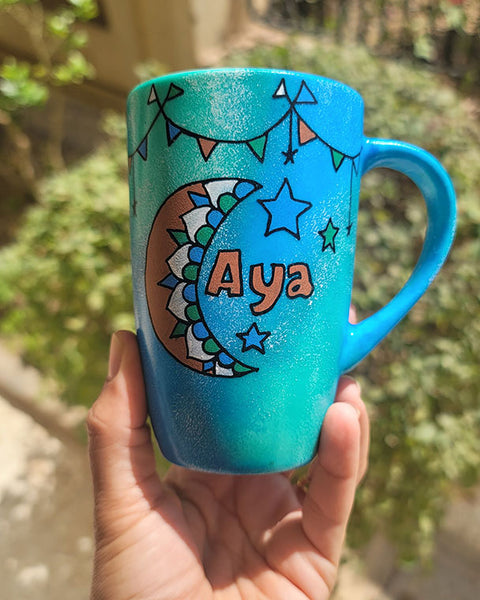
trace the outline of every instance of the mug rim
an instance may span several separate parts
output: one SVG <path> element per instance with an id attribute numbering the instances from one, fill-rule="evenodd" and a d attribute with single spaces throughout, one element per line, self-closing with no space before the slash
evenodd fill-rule
<path id="1" fill-rule="evenodd" d="M 364 102 L 362 95 L 355 89 L 343 82 L 335 79 L 318 74 L 300 71 L 285 69 L 279 69 L 263 67 L 216 67 L 214 68 L 191 69 L 176 71 L 148 79 L 139 83 L 130 90 L 127 97 L 127 106 L 130 99 L 145 88 L 149 87 L 157 83 L 161 83 L 169 81 L 173 82 L 188 77 L 194 77 L 203 76 L 209 74 L 229 74 L 234 75 L 239 73 L 266 74 L 299 78 L 303 78 L 307 77 L 317 80 L 322 80 L 330 84 L 334 84 L 339 88 L 357 97 L 363 108 Z"/>

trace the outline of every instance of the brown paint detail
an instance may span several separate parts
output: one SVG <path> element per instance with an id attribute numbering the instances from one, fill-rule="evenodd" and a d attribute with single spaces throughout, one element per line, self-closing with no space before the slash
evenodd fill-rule
<path id="1" fill-rule="evenodd" d="M 219 251 L 210 275 L 206 289 L 206 293 L 214 296 L 218 296 L 222 290 L 226 290 L 230 297 L 243 295 L 241 256 L 240 250 L 224 251 Z"/>
<path id="2" fill-rule="evenodd" d="M 181 216 L 195 207 L 188 195 L 188 191 L 206 196 L 204 186 L 200 183 L 184 187 L 168 198 L 158 212 L 153 223 L 147 247 L 145 281 L 148 308 L 153 327 L 157 336 L 167 350 L 171 354 L 184 364 L 197 371 L 203 370 L 201 362 L 187 357 L 187 349 L 184 337 L 171 339 L 170 336 L 178 321 L 166 308 L 172 290 L 157 284 L 170 274 L 170 270 L 166 261 L 175 251 L 178 247 L 167 230 L 186 230 Z"/>
<path id="3" fill-rule="evenodd" d="M 216 146 L 218 142 L 215 141 L 202 138 L 197 138 L 197 141 L 201 152 L 204 159 L 207 160 L 213 151 Z"/>
<path id="4" fill-rule="evenodd" d="M 313 286 L 308 266 L 307 264 L 302 263 L 289 265 L 288 270 L 288 276 L 291 277 L 298 274 L 295 278 L 289 281 L 286 290 L 286 294 L 288 298 L 294 298 L 298 296 L 309 298 L 313 292 Z"/>
<path id="5" fill-rule="evenodd" d="M 280 296 L 283 288 L 283 284 L 285 277 L 285 265 L 275 264 L 272 265 L 272 276 L 269 283 L 265 282 L 263 274 L 263 265 L 260 264 L 251 266 L 250 273 L 250 286 L 253 291 L 262 297 L 260 301 L 250 305 L 251 310 L 254 315 L 262 314 L 271 310 L 276 303 Z"/>
<path id="6" fill-rule="evenodd" d="M 317 137 L 316 133 L 309 128 L 303 120 L 299 120 L 298 129 L 298 133 L 299 145 L 303 145 L 311 141 Z"/>

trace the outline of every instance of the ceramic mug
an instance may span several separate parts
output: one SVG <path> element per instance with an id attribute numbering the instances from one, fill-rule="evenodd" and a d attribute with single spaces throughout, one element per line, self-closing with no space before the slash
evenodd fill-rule
<path id="1" fill-rule="evenodd" d="M 168 460 L 189 468 L 228 473 L 261 473 L 290 469 L 308 462 L 315 453 L 324 416 L 334 397 L 339 377 L 366 356 L 421 297 L 445 260 L 453 238 L 455 225 L 455 198 L 450 179 L 436 159 L 423 150 L 403 142 L 368 138 L 363 135 L 363 100 L 357 92 L 342 83 L 311 74 L 248 68 L 194 71 L 165 76 L 139 85 L 129 94 L 127 110 L 133 280 L 136 323 L 152 424 L 161 449 Z M 410 278 L 397 296 L 378 312 L 356 325 L 348 323 L 353 277 L 360 177 L 374 167 L 387 167 L 404 173 L 419 187 L 427 205 L 428 225 L 422 253 Z"/>

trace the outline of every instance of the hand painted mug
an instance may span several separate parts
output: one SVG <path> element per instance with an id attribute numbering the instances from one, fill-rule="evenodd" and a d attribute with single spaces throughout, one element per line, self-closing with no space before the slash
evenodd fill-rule
<path id="1" fill-rule="evenodd" d="M 341 83 L 318 76 L 292 72 L 249 68 L 194 71 L 169 75 L 139 85 L 129 95 L 127 112 L 133 277 L 136 321 L 151 420 L 162 452 L 171 461 L 189 468 L 226 473 L 258 473 L 287 470 L 308 462 L 315 453 L 324 416 L 333 401 L 339 376 L 353 367 L 374 348 L 420 298 L 444 262 L 453 239 L 455 224 L 455 196 L 449 177 L 438 161 L 425 151 L 402 142 L 367 138 L 363 134 L 363 100 L 357 92 Z M 405 173 L 418 186 L 425 199 L 429 219 L 423 251 L 408 282 L 388 305 L 357 325 L 348 323 L 352 287 L 360 177 L 374 167 L 386 167 Z"/>

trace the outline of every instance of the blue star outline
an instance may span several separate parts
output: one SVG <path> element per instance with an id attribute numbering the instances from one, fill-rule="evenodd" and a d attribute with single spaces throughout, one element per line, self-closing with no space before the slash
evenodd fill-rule
<path id="1" fill-rule="evenodd" d="M 286 177 L 274 199 L 257 200 L 267 212 L 268 216 L 267 227 L 265 233 L 266 237 L 277 231 L 285 231 L 291 234 L 298 240 L 300 239 L 299 225 L 298 221 L 300 216 L 302 215 L 312 207 L 312 203 L 294 198 L 290 183 Z"/>
<path id="2" fill-rule="evenodd" d="M 271 332 L 260 332 L 256 323 L 254 322 L 246 332 L 240 332 L 235 335 L 243 341 L 242 352 L 245 352 L 253 348 L 258 351 L 262 354 L 265 354 L 264 341 L 270 336 Z"/>

